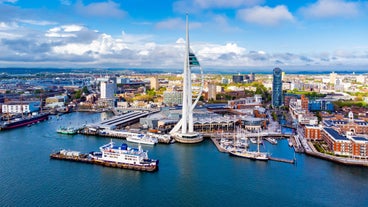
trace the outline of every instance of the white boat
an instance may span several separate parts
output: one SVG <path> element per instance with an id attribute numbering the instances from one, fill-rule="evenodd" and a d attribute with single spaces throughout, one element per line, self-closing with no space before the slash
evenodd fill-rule
<path id="1" fill-rule="evenodd" d="M 276 139 L 275 138 L 271 138 L 269 137 L 264 139 L 266 139 L 266 140 L 272 144 L 277 144 L 278 143 Z"/>
<path id="2" fill-rule="evenodd" d="M 151 167 L 155 169 L 158 165 L 158 160 L 153 160 L 148 158 L 148 153 L 147 151 L 142 149 L 140 144 L 138 148 L 132 148 L 128 147 L 128 145 L 124 143 L 120 146 L 115 146 L 113 142 L 111 140 L 111 142 L 100 147 L 100 152 L 94 152 L 89 155 L 95 160 L 99 160 L 103 162 L 107 162 L 121 164 L 126 164 L 138 166 L 142 166 Z"/>
<path id="3" fill-rule="evenodd" d="M 129 142 L 131 142 L 143 144 L 154 145 L 159 142 L 158 141 L 157 138 L 152 137 L 147 135 L 141 134 L 135 134 L 127 136 L 126 140 Z"/>
<path id="4" fill-rule="evenodd" d="M 250 138 L 250 142 L 254 144 L 258 143 L 257 142 L 255 138 Z"/>
<path id="5" fill-rule="evenodd" d="M 266 161 L 268 161 L 269 158 L 268 153 L 256 151 L 249 151 L 246 149 L 236 149 L 238 150 L 233 150 L 229 152 L 230 154 L 231 155 L 246 158 L 257 160 Z"/>
<path id="6" fill-rule="evenodd" d="M 236 148 L 229 151 L 230 155 L 246 158 L 251 159 L 263 161 L 267 161 L 269 160 L 269 156 L 268 153 L 264 152 L 260 152 L 259 145 L 259 138 L 258 136 L 257 143 L 257 151 L 249 151 L 246 149 L 242 149 Z"/>
<path id="7" fill-rule="evenodd" d="M 293 144 L 291 140 L 291 138 L 289 138 L 288 140 L 288 144 L 291 148 L 293 145 Z"/>
<path id="8" fill-rule="evenodd" d="M 57 133 L 64 134 L 66 134 L 73 135 L 77 133 L 77 129 L 76 129 L 72 127 L 59 127 L 61 128 L 57 129 Z"/>
<path id="9" fill-rule="evenodd" d="M 153 138 L 157 138 L 159 140 L 164 140 L 162 141 L 167 142 L 171 140 L 171 136 L 168 134 L 159 134 L 148 132 L 147 131 L 147 135 Z"/>

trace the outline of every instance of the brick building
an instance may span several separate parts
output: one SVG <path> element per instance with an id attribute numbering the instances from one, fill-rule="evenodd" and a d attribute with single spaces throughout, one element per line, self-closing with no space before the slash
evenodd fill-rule
<path id="1" fill-rule="evenodd" d="M 360 158 L 364 158 L 364 159 L 368 158 L 368 152 L 367 154 L 368 144 L 368 140 L 366 137 L 358 136 L 353 136 L 353 133 L 349 132 L 348 131 L 347 136 L 341 134 L 333 128 L 328 127 L 324 127 L 321 133 L 321 135 L 322 139 L 326 142 L 329 148 L 335 155 L 339 155 Z"/>

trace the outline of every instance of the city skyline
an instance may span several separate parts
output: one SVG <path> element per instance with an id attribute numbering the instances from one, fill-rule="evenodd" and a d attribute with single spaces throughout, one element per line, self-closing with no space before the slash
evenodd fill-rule
<path id="1" fill-rule="evenodd" d="M 189 13 L 191 33 L 191 47 L 205 68 L 234 68 L 234 72 L 241 68 L 253 68 L 254 70 L 279 67 L 286 71 L 311 69 L 316 70 L 364 70 L 368 64 L 368 46 L 365 39 L 367 32 L 366 26 L 368 5 L 367 1 L 353 1 L 333 0 L 303 1 L 303 3 L 254 0 L 240 0 L 229 2 L 223 0 L 209 1 L 204 0 L 145 2 L 140 0 L 116 1 L 108 1 L 64 0 L 47 2 L 15 0 L 0 0 L 0 50 L 3 55 L 0 59 L 0 67 L 29 67 L 84 68 L 88 67 L 105 68 L 169 68 L 180 69 L 182 65 L 184 47 L 185 13 Z"/>

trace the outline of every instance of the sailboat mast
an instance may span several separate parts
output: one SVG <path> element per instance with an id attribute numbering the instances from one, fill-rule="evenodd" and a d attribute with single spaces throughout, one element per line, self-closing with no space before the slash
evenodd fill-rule
<path id="1" fill-rule="evenodd" d="M 260 138 L 259 133 L 258 131 L 257 145 L 257 149 L 258 153 L 260 152 L 259 145 L 259 136 Z"/>

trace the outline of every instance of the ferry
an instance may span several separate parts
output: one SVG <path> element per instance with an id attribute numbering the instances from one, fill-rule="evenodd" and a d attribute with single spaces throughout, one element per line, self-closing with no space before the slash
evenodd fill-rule
<path id="1" fill-rule="evenodd" d="M 40 113 L 42 114 L 37 114 L 23 118 L 16 118 L 16 119 L 3 122 L 0 126 L 0 131 L 3 130 L 11 129 L 20 127 L 25 126 L 29 126 L 31 125 L 48 119 L 49 115 L 48 113 Z"/>
<path id="2" fill-rule="evenodd" d="M 76 129 L 72 127 L 62 127 L 58 129 L 57 128 L 57 133 L 64 134 L 73 135 L 77 133 L 77 129 Z"/>
<path id="3" fill-rule="evenodd" d="M 129 142 L 137 143 L 142 144 L 154 145 L 159 142 L 157 138 L 142 134 L 134 134 L 132 135 L 127 136 L 126 140 Z"/>
<path id="4" fill-rule="evenodd" d="M 128 147 L 128 145 L 124 143 L 120 146 L 115 146 L 113 141 L 100 147 L 100 152 L 91 154 L 92 158 L 102 161 L 109 162 L 125 164 L 131 164 L 139 166 L 156 166 L 158 163 L 158 161 L 149 159 L 148 156 L 148 152 L 142 149 L 142 148 L 139 144 L 139 148 L 132 148 Z"/>
<path id="5" fill-rule="evenodd" d="M 100 165 L 108 167 L 120 168 L 152 172 L 158 170 L 158 165 L 159 161 L 148 158 L 148 152 L 144 150 L 140 146 L 137 148 L 132 148 L 128 147 L 128 145 L 124 143 L 120 146 L 116 146 L 114 142 L 110 141 L 110 143 L 104 145 L 99 148 L 100 151 L 92 152 L 84 154 L 77 151 L 60 150 L 60 151 L 51 154 L 49 158 L 53 159 L 66 160 Z"/>

